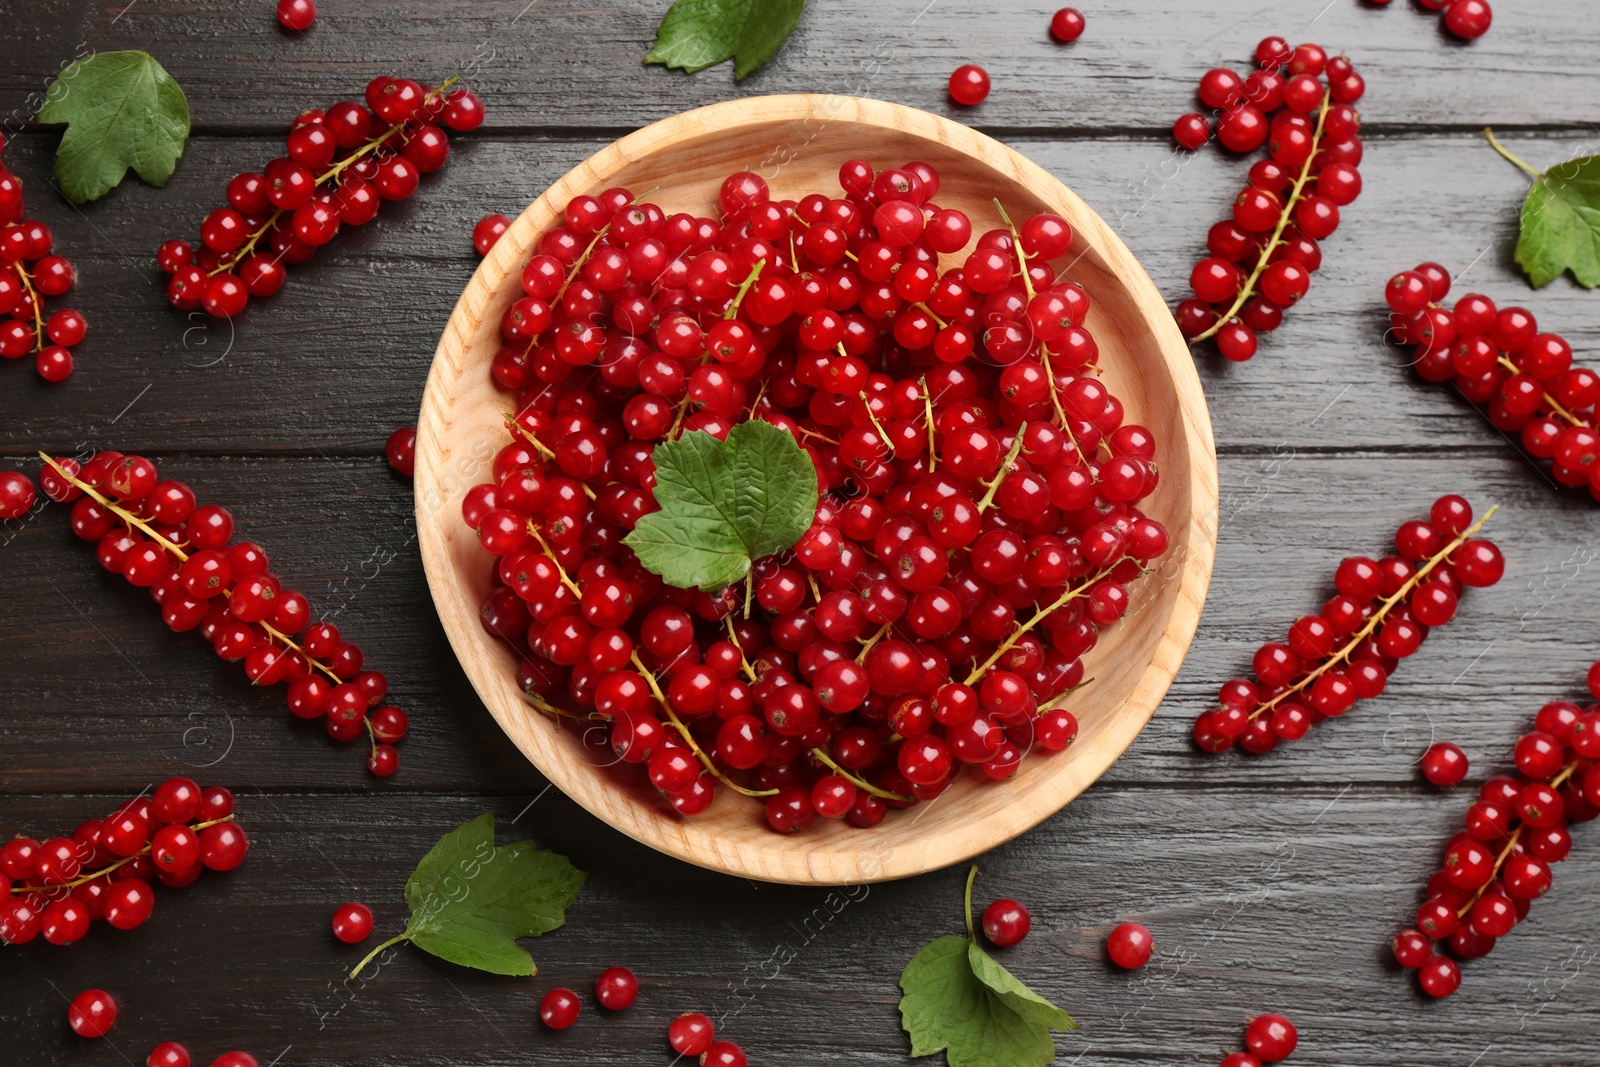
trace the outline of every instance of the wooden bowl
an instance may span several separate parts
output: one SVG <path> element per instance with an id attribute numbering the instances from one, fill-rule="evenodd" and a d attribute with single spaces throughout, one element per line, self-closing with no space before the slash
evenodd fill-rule
<path id="1" fill-rule="evenodd" d="M 835 885 L 905 877 L 959 862 L 1007 841 L 1055 813 L 1099 777 L 1139 734 L 1169 687 L 1197 628 L 1214 557 L 1218 501 L 1216 461 L 1208 414 L 1191 357 L 1164 302 L 1142 267 L 1104 221 L 1051 174 L 986 135 L 932 114 L 889 103 L 839 96 L 787 95 L 729 101 L 664 119 L 609 145 L 562 177 L 515 220 L 480 266 L 453 311 L 432 364 L 420 417 L 415 480 L 419 540 L 430 588 L 449 640 L 480 697 L 515 744 L 553 783 L 605 822 L 649 846 L 703 867 L 775 883 Z M 460 516 L 461 498 L 475 483 L 487 480 L 490 458 L 508 440 L 502 415 L 516 403 L 488 373 L 503 312 L 521 293 L 518 277 L 540 235 L 558 222 L 569 198 L 621 185 L 643 193 L 667 210 L 714 215 L 717 190 L 727 173 L 750 168 L 768 179 L 775 199 L 837 189 L 837 168 L 850 157 L 865 158 L 879 168 L 924 159 L 941 172 L 940 205 L 966 210 L 979 233 L 999 223 L 991 198 L 999 197 L 1014 219 L 1049 210 L 1069 220 L 1075 235 L 1069 277 L 1087 289 L 1094 305 L 1087 324 L 1098 342 L 1105 379 L 1126 406 L 1126 420 L 1150 427 L 1159 441 L 1160 485 L 1143 506 L 1171 532 L 1171 547 L 1154 572 L 1133 584 L 1134 608 L 1104 635 L 1086 661 L 1088 684 L 1067 704 L 1082 724 L 1077 742 L 1064 752 L 1030 754 L 1012 780 L 995 784 L 970 768 L 938 801 L 891 815 L 871 831 L 820 818 L 807 832 L 785 837 L 767 829 L 760 804 L 723 789 L 709 811 L 688 820 L 674 813 L 635 766 L 613 767 L 568 724 L 564 730 L 523 702 L 514 679 L 514 653 L 483 630 L 477 614 L 491 583 L 491 560 Z"/>

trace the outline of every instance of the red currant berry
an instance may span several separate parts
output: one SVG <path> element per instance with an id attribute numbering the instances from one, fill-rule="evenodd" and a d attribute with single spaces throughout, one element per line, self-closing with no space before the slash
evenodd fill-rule
<path id="1" fill-rule="evenodd" d="M 984 100 L 989 94 L 991 86 L 989 75 L 983 68 L 974 64 L 966 64 L 957 68 L 950 76 L 948 87 L 950 97 L 956 103 L 963 106 L 974 106 Z"/>
<path id="2" fill-rule="evenodd" d="M 1031 928 L 1031 914 L 1025 906 L 1012 898 L 1001 898 L 988 905 L 983 912 L 982 925 L 985 935 L 994 945 L 1001 948 L 1012 947 L 1024 939 Z"/>
<path id="3" fill-rule="evenodd" d="M 669 1025 L 668 1036 L 669 1047 L 681 1056 L 697 1057 L 706 1052 L 714 1038 L 714 1024 L 705 1014 L 691 1012 L 679 1016 Z"/>
<path id="4" fill-rule="evenodd" d="M 619 1011 L 631 1006 L 638 995 L 639 983 L 634 973 L 626 967 L 614 966 L 603 971 L 596 980 L 595 987 L 596 998 L 602 1006 L 610 1010 Z"/>
<path id="5" fill-rule="evenodd" d="M 1285 1058 L 1293 1052 L 1298 1042 L 1297 1030 L 1285 1016 L 1269 1013 L 1257 1017 L 1248 1024 L 1245 1037 L 1247 1049 L 1264 1063 L 1276 1062 Z"/>
<path id="6" fill-rule="evenodd" d="M 353 944 L 363 941 L 371 934 L 373 927 L 373 914 L 370 908 L 359 902 L 350 902 L 341 906 L 334 912 L 331 922 L 332 932 L 337 939 L 344 943 Z"/>
<path id="7" fill-rule="evenodd" d="M 565 988 L 556 988 L 546 993 L 541 999 L 539 1005 L 539 1016 L 545 1026 L 554 1030 L 563 1030 L 573 1025 L 577 1020 L 580 1010 L 580 1002 L 575 992 Z"/>
<path id="8" fill-rule="evenodd" d="M 116 1003 L 109 993 L 96 989 L 89 989 L 72 998 L 68 1012 L 68 1024 L 74 1032 L 86 1038 L 100 1038 L 111 1030 L 117 1018 L 118 1010 Z"/>
<path id="9" fill-rule="evenodd" d="M 1107 951 L 1113 962 L 1119 967 L 1130 970 L 1144 966 L 1150 960 L 1154 947 L 1153 936 L 1148 928 L 1141 924 L 1128 922 L 1118 925 L 1109 935 L 1107 941 Z"/>

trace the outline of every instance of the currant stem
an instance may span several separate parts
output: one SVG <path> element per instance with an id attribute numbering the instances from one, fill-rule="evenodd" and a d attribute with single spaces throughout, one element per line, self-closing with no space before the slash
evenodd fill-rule
<path id="1" fill-rule="evenodd" d="M 146 844 L 143 848 L 129 856 L 120 858 L 107 866 L 79 876 L 67 882 L 54 885 L 15 885 L 10 888 L 11 893 L 47 892 L 64 889 L 69 890 L 106 876 L 146 854 L 150 851 L 150 845 Z M 230 814 L 222 818 L 193 824 L 189 827 L 192 831 L 197 832 L 221 823 L 232 821 L 234 816 Z"/>
<path id="2" fill-rule="evenodd" d="M 538 451 L 548 459 L 555 460 L 555 453 L 517 420 L 513 413 L 503 412 L 503 416 L 508 427 L 526 440 Z M 580 486 L 587 497 L 592 500 L 596 497 L 594 490 L 585 482 L 580 482 Z"/>
<path id="3" fill-rule="evenodd" d="M 91 486 L 69 473 L 52 458 L 41 452 L 40 457 L 62 477 L 71 484 L 118 516 L 131 529 L 135 527 L 150 537 L 152 541 L 181 562 L 187 562 L 191 555 L 154 530 L 141 518 L 110 500 Z M 263 620 L 256 624 L 274 641 L 298 654 L 307 661 L 308 665 L 322 672 L 336 684 L 342 684 L 343 680 L 340 676 L 287 635 Z M 231 598 L 231 590 L 224 590 L 222 594 L 225 598 Z"/>
<path id="4" fill-rule="evenodd" d="M 866 393 L 864 390 L 857 392 L 866 413 L 872 426 L 889 451 L 892 458 L 894 451 L 893 443 L 879 420 L 873 412 Z"/>
<path id="5" fill-rule="evenodd" d="M 363 958 L 349 974 L 349 978 L 353 979 L 357 978 L 366 965 L 385 950 L 399 943 L 410 941 L 413 936 L 408 930 L 382 943 L 373 949 L 367 956 Z"/>
<path id="6" fill-rule="evenodd" d="M 1002 220 L 1009 230 L 1013 240 L 1013 249 L 1017 257 L 1027 297 L 1030 303 L 1036 295 L 1028 269 L 1028 257 L 1022 246 L 1018 231 L 999 198 L 995 197 L 993 201 Z"/>
<path id="7" fill-rule="evenodd" d="M 724 619 L 730 642 L 734 646 L 740 657 L 741 670 L 751 682 L 758 680 L 755 670 L 746 658 L 737 638 L 731 616 L 724 616 Z"/>
<path id="8" fill-rule="evenodd" d="M 1382 601 L 1370 619 L 1348 639 L 1347 643 L 1309 673 L 1283 692 L 1260 704 L 1250 716 L 1252 721 L 1269 712 L 1284 699 L 1302 692 L 1324 673 L 1345 661 L 1386 619 L 1389 612 L 1412 593 L 1431 572 L 1463 543 L 1477 533 L 1490 519 L 1499 508 L 1498 504 L 1490 507 L 1481 519 L 1454 539 L 1416 571 L 1392 596 Z"/>
<path id="9" fill-rule="evenodd" d="M 863 646 L 855 659 L 858 664 L 864 663 L 868 653 L 891 629 L 892 623 L 886 621 L 876 632 L 863 642 Z"/>
<path id="10" fill-rule="evenodd" d="M 757 798 L 777 795 L 779 789 L 761 790 L 750 789 L 735 782 L 719 769 L 701 747 L 688 728 L 678 717 L 671 707 L 652 672 L 644 664 L 636 652 L 630 654 L 631 662 L 644 679 L 669 722 L 679 733 L 705 769 L 729 787 L 746 796 Z"/>
<path id="11" fill-rule="evenodd" d="M 1087 595 L 1088 588 L 1110 576 L 1117 566 L 1131 558 L 1124 556 L 1095 575 L 1076 586 L 1070 587 L 1055 601 L 1049 605 L 1038 609 L 1032 618 L 1018 626 L 994 651 L 981 665 L 973 669 L 963 683 L 970 686 L 978 680 L 1023 636 L 1049 615 L 1074 599 Z"/>
<path id="12" fill-rule="evenodd" d="M 972 864 L 965 884 L 964 899 L 964 910 L 965 924 L 969 941 L 976 942 L 972 914 L 972 891 L 974 882 L 979 870 L 978 865 Z"/>
<path id="13" fill-rule="evenodd" d="M 929 472 L 931 473 L 937 469 L 937 453 L 936 448 L 934 414 L 931 395 L 925 374 L 919 378 L 924 406 L 924 413 L 928 440 L 929 462 Z"/>
<path id="14" fill-rule="evenodd" d="M 1268 265 L 1272 256 L 1281 244 L 1283 233 L 1287 229 L 1296 207 L 1303 197 L 1324 132 L 1326 118 L 1331 105 L 1331 88 L 1324 95 L 1312 141 L 1311 150 L 1285 204 L 1271 238 L 1262 251 L 1254 268 L 1228 311 L 1219 317 L 1217 322 L 1191 340 L 1191 346 L 1212 337 L 1237 314 L 1247 301 L 1255 295 L 1255 285 Z"/>
<path id="15" fill-rule="evenodd" d="M 1496 859 L 1491 877 L 1481 886 L 1477 890 L 1471 899 L 1458 910 L 1458 917 L 1465 917 L 1486 892 L 1489 887 L 1499 875 L 1504 864 L 1513 852 L 1526 826 L 1522 824 L 1513 831 L 1503 849 Z"/>
<path id="16" fill-rule="evenodd" d="M 725 321 L 735 318 L 745 297 L 749 290 L 758 279 L 766 265 L 766 260 L 763 258 L 755 263 L 750 272 L 739 287 L 732 302 L 723 316 Z"/>
<path id="17" fill-rule="evenodd" d="M 556 567 L 561 581 L 573 594 L 581 599 L 582 589 L 571 579 L 554 551 L 539 531 L 534 521 L 530 518 L 527 523 L 528 532 L 537 542 Z"/>
<path id="18" fill-rule="evenodd" d="M 338 178 L 345 169 L 371 153 L 408 125 L 411 119 L 391 126 L 382 133 L 354 149 L 342 159 L 331 165 L 327 171 L 314 178 L 313 187 L 319 187 Z M 208 277 L 230 271 L 250 253 L 264 236 L 270 232 L 279 218 L 286 212 L 280 207 L 273 212 L 240 248 L 233 251 L 208 273 Z M 460 80 L 453 75 L 428 93 L 423 100 L 424 104 L 436 98 Z"/>
<path id="19" fill-rule="evenodd" d="M 1587 428 L 1588 424 L 1565 408 L 1546 391 L 1542 390 L 1543 400 L 1544 405 L 1550 409 L 1551 413 L 1567 421 L 1570 425 Z M 1502 367 L 1517 374 L 1521 374 L 1525 372 L 1506 356 L 1500 355 L 1497 360 Z"/>
<path id="20" fill-rule="evenodd" d="M 1537 180 L 1544 178 L 1544 173 L 1539 171 L 1509 151 L 1495 136 L 1491 128 L 1486 126 L 1483 132 L 1486 139 L 1493 148 L 1506 159 Z"/>
<path id="21" fill-rule="evenodd" d="M 917 302 L 911 305 L 914 308 L 921 310 L 930 316 L 941 329 L 948 327 L 949 323 L 932 310 L 925 302 Z"/>
<path id="22" fill-rule="evenodd" d="M 540 712 L 556 717 L 563 717 L 582 722 L 607 722 L 612 721 L 607 717 L 599 714 L 583 715 L 578 714 L 549 703 L 542 698 L 522 690 L 522 699 Z"/>
<path id="23" fill-rule="evenodd" d="M 45 332 L 42 303 L 42 299 L 35 287 L 31 276 L 19 260 L 11 263 L 28 294 L 33 309 L 35 324 L 35 344 L 32 352 L 38 353 L 44 346 Z"/>
<path id="24" fill-rule="evenodd" d="M 1013 442 L 993 479 L 987 483 L 987 492 L 977 505 L 977 509 L 980 515 L 991 506 L 998 489 L 1010 471 L 1023 446 L 1027 422 L 1021 422 L 1015 430 Z"/>
<path id="25" fill-rule="evenodd" d="M 836 763 L 821 747 L 810 749 L 810 754 L 828 767 L 835 773 L 853 783 L 856 787 L 882 799 L 900 802 L 915 802 L 915 797 L 898 794 L 873 785 L 856 776 Z"/>

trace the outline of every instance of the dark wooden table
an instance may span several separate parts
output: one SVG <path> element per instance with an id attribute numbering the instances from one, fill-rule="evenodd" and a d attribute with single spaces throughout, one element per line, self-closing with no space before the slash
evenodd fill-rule
<path id="1" fill-rule="evenodd" d="M 921 944 L 959 928 L 962 868 L 872 888 L 820 924 L 823 891 L 750 884 L 662 858 L 602 825 L 545 784 L 505 739 L 457 669 L 431 607 L 412 534 L 410 487 L 381 458 L 387 433 L 413 420 L 436 339 L 475 262 L 467 233 L 485 211 L 516 212 L 558 175 L 611 139 L 664 115 L 736 95 L 807 90 L 869 94 L 949 114 L 944 79 L 962 61 L 985 63 L 996 87 L 986 104 L 958 115 L 1040 161 L 1109 218 L 1173 299 L 1246 168 L 1213 152 L 1174 157 L 1166 131 L 1208 66 L 1242 63 L 1269 32 L 1349 52 L 1367 78 L 1365 194 L 1346 214 L 1310 296 L 1248 366 L 1201 360 L 1222 460 L 1221 538 L 1210 602 L 1189 659 L 1155 721 L 1104 779 L 1056 818 L 983 859 L 980 896 L 1015 895 L 1032 905 L 1036 931 L 1006 962 L 1083 1023 L 1057 1042 L 1060 1062 L 1208 1065 L 1238 1046 L 1246 1016 L 1279 1009 L 1301 1026 L 1296 1064 L 1580 1067 L 1600 1062 L 1600 830 L 1583 826 L 1552 891 L 1446 1003 L 1426 1003 L 1386 950 L 1471 797 L 1421 785 L 1414 764 L 1431 738 L 1463 744 L 1479 779 L 1499 766 L 1541 702 L 1575 695 L 1599 650 L 1600 510 L 1554 489 L 1453 392 L 1419 383 L 1383 342 L 1382 281 L 1430 257 L 1504 303 L 1522 302 L 1594 361 L 1600 299 L 1563 281 L 1532 294 L 1510 260 L 1525 179 L 1478 136 L 1485 122 L 1536 165 L 1595 150 L 1600 29 L 1588 0 L 1502 1 L 1492 33 L 1467 47 L 1407 2 L 1377 8 L 1351 0 L 1141 0 L 1085 5 L 1090 30 L 1071 48 L 1046 39 L 1049 5 L 1003 0 L 817 0 L 773 63 L 736 87 L 727 66 L 692 78 L 640 65 L 666 0 L 327 1 L 308 35 L 280 33 L 267 0 L 0 2 L 0 109 L 16 118 L 5 160 L 82 274 L 73 298 L 92 324 L 71 381 L 50 388 L 23 365 L 0 366 L 0 466 L 36 470 L 35 451 L 109 447 L 146 454 L 220 504 L 367 652 L 415 723 L 396 778 L 369 779 L 358 752 L 286 721 L 281 690 L 259 691 L 189 638 L 167 633 L 146 597 L 100 571 L 55 507 L 0 532 L 0 833 L 60 834 L 164 777 L 182 772 L 232 787 L 255 845 L 242 869 L 163 896 L 154 919 L 131 934 L 101 928 L 70 950 L 37 945 L 0 952 L 0 1063 L 138 1065 L 157 1040 L 182 1040 L 203 1064 L 230 1047 L 293 1065 L 666 1064 L 665 1024 L 686 1009 L 729 1015 L 723 1029 L 760 1064 L 907 1063 L 896 1007 L 898 971 Z M 272 158 L 297 111 L 354 96 L 380 73 L 466 78 L 488 102 L 489 121 L 413 199 L 337 242 L 234 325 L 169 310 L 152 253 L 163 237 L 191 237 L 233 173 Z M 1447 490 L 1504 506 L 1492 527 L 1510 570 L 1398 672 L 1388 694 L 1267 759 L 1196 754 L 1190 721 L 1260 643 L 1324 600 L 1339 557 L 1382 550 L 1395 526 Z M 368 984 L 340 984 L 355 955 L 328 936 L 330 910 L 349 898 L 373 904 L 382 930 L 402 924 L 401 883 L 439 834 L 486 809 L 592 872 L 566 929 L 529 944 L 542 969 L 535 980 L 497 980 L 406 950 Z M 48 189 L 57 133 L 28 126 L 48 79 L 81 50 L 148 49 L 187 89 L 195 129 L 176 174 L 162 191 L 135 180 L 78 211 Z M 536 1022 L 536 996 L 559 983 L 582 989 L 613 962 L 641 974 L 640 1003 L 554 1036 Z M 97 985 L 119 996 L 123 1017 L 108 1041 L 85 1043 L 64 1026 L 66 996 Z M 1142 973 L 1116 973 L 1103 958 L 1104 933 L 1125 918 L 1154 928 L 1159 957 Z"/>

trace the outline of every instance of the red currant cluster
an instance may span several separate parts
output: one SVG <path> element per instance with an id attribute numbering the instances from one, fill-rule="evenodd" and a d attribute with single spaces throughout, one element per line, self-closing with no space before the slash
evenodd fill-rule
<path id="1" fill-rule="evenodd" d="M 180 777 L 161 782 L 150 797 L 136 797 L 122 804 L 104 820 L 92 819 L 79 825 L 71 837 L 58 837 L 42 842 L 18 835 L 0 846 L 0 943 L 23 944 L 42 934 L 49 944 L 66 945 L 82 939 L 95 919 L 121 930 L 132 930 L 147 921 L 154 905 L 153 880 L 178 889 L 194 883 L 204 869 L 227 871 L 239 866 L 248 851 L 248 838 L 233 820 L 234 798 L 225 787 L 202 788 L 191 779 Z"/>
<path id="2" fill-rule="evenodd" d="M 299 719 L 323 719 L 329 736 L 345 743 L 366 735 L 370 742 L 368 769 L 385 777 L 398 769 L 397 744 L 407 732 L 408 718 L 400 708 L 380 705 L 389 685 L 383 673 L 363 669 L 363 652 L 328 622 L 311 623 L 311 604 L 305 595 L 288 589 L 270 572 L 266 551 L 251 541 L 232 542 L 234 519 L 219 505 L 198 505 L 193 490 L 181 481 L 159 480 L 155 464 L 143 457 L 103 450 L 81 466 L 71 458 L 46 459 L 39 481 L 49 499 L 73 503 L 69 525 L 77 538 L 95 542 L 101 567 L 148 591 L 161 608 L 163 621 L 175 632 L 197 630 L 223 660 L 241 662 L 253 685 L 288 683 L 288 709 Z"/>
<path id="3" fill-rule="evenodd" d="M 170 276 L 168 302 L 182 310 L 202 309 L 212 316 L 231 317 L 243 311 L 251 297 L 266 297 L 280 290 L 286 278 L 285 264 L 304 264 L 345 225 L 362 225 L 375 217 L 382 201 L 404 200 L 416 191 L 421 175 L 440 169 L 448 159 L 449 141 L 444 129 L 467 132 L 481 125 L 485 112 L 479 98 L 466 88 L 451 89 L 454 77 L 432 89 L 410 80 L 381 76 L 367 84 L 365 105 L 345 100 L 325 110 L 311 109 L 297 116 L 287 137 L 286 155 L 270 162 L 263 171 L 238 173 L 226 187 L 228 206 L 212 211 L 202 223 L 199 252 L 182 239 L 169 239 L 158 249 L 157 264 Z"/>
<path id="4" fill-rule="evenodd" d="M 1316 44 L 1289 45 L 1282 37 L 1267 37 L 1256 46 L 1258 69 L 1243 78 L 1228 68 L 1215 68 L 1202 77 L 1199 99 L 1218 114 L 1215 133 L 1224 147 L 1242 154 L 1268 145 L 1268 155 L 1251 166 L 1247 187 L 1234 199 L 1231 219 L 1214 224 L 1207 235 L 1208 255 L 1196 264 L 1190 278 L 1195 297 L 1180 302 L 1175 312 L 1179 327 L 1195 343 L 1213 338 L 1224 357 L 1241 362 L 1256 354 L 1259 334 L 1278 329 L 1285 309 L 1305 296 L 1322 257 L 1318 242 L 1332 235 L 1340 223 L 1340 208 L 1353 202 L 1362 190 L 1360 116 L 1353 106 L 1365 91 L 1365 82 L 1345 56 L 1330 57 Z M 1187 114 L 1176 120 L 1173 135 L 1184 149 L 1198 149 L 1211 137 L 1210 122 L 1200 114 Z"/>
<path id="5" fill-rule="evenodd" d="M 69 259 L 53 253 L 54 239 L 51 230 L 40 221 L 24 219 L 23 182 L 0 165 L 0 324 L 0 357 L 17 360 L 34 354 L 37 373 L 47 382 L 63 382 L 73 371 L 73 357 L 69 349 L 83 340 L 87 327 L 82 313 L 64 307 L 45 316 L 44 298 L 66 294 L 76 281 L 76 271 Z M 0 134 L 0 149 L 4 148 L 5 138 Z"/>
<path id="6" fill-rule="evenodd" d="M 1452 35 L 1465 40 L 1473 40 L 1485 34 L 1492 24 L 1492 10 L 1487 0 L 1418 0 L 1419 5 L 1426 10 L 1444 11 L 1443 24 Z M 1391 0 L 1368 0 L 1379 5 L 1387 5 Z"/>
<path id="7" fill-rule="evenodd" d="M 1402 523 L 1395 535 L 1396 554 L 1376 560 L 1356 555 L 1342 560 L 1335 574 L 1336 593 L 1318 614 L 1302 616 L 1291 625 L 1286 641 L 1265 643 L 1253 657 L 1254 680 L 1235 678 L 1223 683 L 1217 707 L 1198 715 L 1193 730 L 1196 743 L 1207 752 L 1222 752 L 1238 742 L 1249 753 L 1264 754 L 1283 741 L 1297 741 L 1324 719 L 1345 715 L 1358 700 L 1379 696 L 1400 661 L 1418 651 L 1431 629 L 1453 620 L 1465 588 L 1493 586 L 1504 575 L 1504 559 L 1491 541 L 1474 537 L 1495 510 L 1474 524 L 1471 506 L 1460 496 L 1447 495 L 1434 502 L 1428 519 Z"/>
<path id="8" fill-rule="evenodd" d="M 968 248 L 973 226 L 964 212 L 935 205 L 940 176 L 924 162 L 884 171 L 854 159 L 840 169 L 844 196 L 775 201 L 758 175 L 733 173 L 720 189 L 721 221 L 665 212 L 622 189 L 572 199 L 521 275 L 526 294 L 507 310 L 492 375 L 523 394 L 492 478 L 465 495 L 463 517 L 498 563 L 481 620 L 520 652 L 519 684 L 538 707 L 606 725 L 621 760 L 646 765 L 649 780 L 686 816 L 706 809 L 718 784 L 764 800 L 771 826 L 798 831 L 819 815 L 870 828 L 894 808 L 939 795 L 968 763 L 995 780 L 1011 777 L 1029 745 L 1062 750 L 1076 737 L 1076 719 L 1052 703 L 1083 680 L 1082 657 L 1130 605 L 1127 584 L 1168 547 L 1167 530 L 1137 509 L 1158 482 L 1154 440 L 1099 380 L 1086 293 L 1051 270 L 1073 242 L 1067 222 L 1049 213 L 987 232 L 949 269 L 939 259 Z M 758 561 L 749 582 L 712 592 L 669 587 L 640 564 L 622 537 L 654 508 L 653 445 L 696 429 L 720 438 L 745 419 L 761 419 L 791 432 L 814 464 L 821 492 L 814 523 L 790 552 Z"/>
<path id="9" fill-rule="evenodd" d="M 1546 893 L 1552 885 L 1551 865 L 1567 858 L 1571 847 L 1569 824 L 1591 821 L 1600 813 L 1600 703 L 1581 708 L 1576 702 L 1558 701 L 1545 705 L 1535 716 L 1534 729 L 1518 738 L 1512 753 L 1517 774 L 1489 778 L 1466 813 L 1465 828 L 1447 842 L 1441 868 L 1427 882 L 1427 898 L 1417 912 L 1416 927 L 1396 935 L 1392 949 L 1399 964 L 1417 971 L 1422 990 L 1433 998 L 1453 994 L 1462 982 L 1458 961 L 1482 957 L 1529 912 L 1531 902 Z M 1588 670 L 1587 685 L 1591 698 L 1600 702 L 1600 665 L 1598 661 Z M 1439 952 L 1441 941 L 1455 959 Z"/>
<path id="10" fill-rule="evenodd" d="M 1550 476 L 1564 486 L 1585 487 L 1600 501 L 1600 372 L 1573 364 L 1573 349 L 1560 335 L 1539 332 L 1534 314 L 1521 307 L 1498 308 L 1488 297 L 1474 293 L 1463 296 L 1450 309 L 1441 305 L 1451 288 L 1451 277 L 1443 267 L 1431 262 L 1393 276 L 1386 285 L 1385 298 L 1391 310 L 1391 335 L 1402 344 L 1413 345 L 1413 367 L 1428 382 L 1453 382 L 1465 399 L 1484 407 L 1491 424 L 1505 433 L 1520 433 L 1523 448 L 1536 459 L 1551 461 Z"/>

